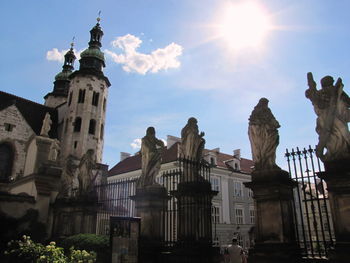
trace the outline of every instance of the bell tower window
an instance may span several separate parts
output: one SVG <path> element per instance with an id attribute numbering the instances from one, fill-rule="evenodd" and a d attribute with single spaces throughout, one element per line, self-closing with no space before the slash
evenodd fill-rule
<path id="1" fill-rule="evenodd" d="M 93 92 L 92 103 L 92 105 L 97 106 L 98 106 L 99 94 L 98 92 Z"/>
<path id="2" fill-rule="evenodd" d="M 0 145 L 0 181 L 7 182 L 8 182 L 11 176 L 13 164 L 14 154 L 12 147 L 8 144 L 7 143 L 3 143 L 1 144 Z"/>
<path id="3" fill-rule="evenodd" d="M 93 134 L 95 134 L 96 122 L 94 119 L 91 119 L 89 125 L 89 134 L 95 135 Z"/>
<path id="4" fill-rule="evenodd" d="M 82 119 L 80 117 L 76 117 L 74 124 L 74 132 L 80 132 L 81 128 Z"/>
<path id="5" fill-rule="evenodd" d="M 78 99 L 78 103 L 84 103 L 85 97 L 85 90 L 80 89 L 79 92 Z"/>

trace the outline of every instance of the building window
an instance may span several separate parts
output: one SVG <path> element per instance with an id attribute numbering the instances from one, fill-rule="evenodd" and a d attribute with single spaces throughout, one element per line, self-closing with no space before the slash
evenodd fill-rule
<path id="1" fill-rule="evenodd" d="M 234 196 L 237 197 L 242 197 L 243 195 L 242 182 L 236 182 L 238 181 L 234 182 Z"/>
<path id="2" fill-rule="evenodd" d="M 74 124 L 74 132 L 80 132 L 81 128 L 82 119 L 80 117 L 76 117 Z"/>
<path id="3" fill-rule="evenodd" d="M 92 105 L 97 106 L 98 106 L 99 94 L 100 93 L 94 92 L 93 91 L 92 104 Z"/>
<path id="4" fill-rule="evenodd" d="M 76 141 L 74 141 L 74 149 L 78 148 L 77 147 L 78 142 Z"/>
<path id="5" fill-rule="evenodd" d="M 250 220 L 250 224 L 255 224 L 255 211 L 253 207 L 252 206 L 249 210 Z"/>
<path id="6" fill-rule="evenodd" d="M 220 207 L 216 205 L 213 205 L 212 208 L 212 223 L 220 223 Z"/>
<path id="7" fill-rule="evenodd" d="M 84 103 L 85 97 L 85 90 L 80 89 L 79 91 L 78 102 L 79 103 Z"/>
<path id="8" fill-rule="evenodd" d="M 68 99 L 69 103 L 68 101 L 68 106 L 70 106 L 72 101 L 73 92 L 70 92 L 69 97 L 69 101 Z"/>
<path id="9" fill-rule="evenodd" d="M 239 246 L 243 247 L 244 242 L 243 241 L 243 236 L 239 234 L 237 237 L 237 242 Z"/>
<path id="10" fill-rule="evenodd" d="M 252 190 L 248 188 L 248 197 L 253 198 L 253 191 Z"/>
<path id="11" fill-rule="evenodd" d="M 89 134 L 90 134 L 94 135 L 95 133 L 96 121 L 93 119 L 91 119 L 89 125 Z"/>
<path id="12" fill-rule="evenodd" d="M 210 178 L 211 185 L 211 189 L 214 191 L 220 191 L 220 183 L 219 185 L 220 181 L 219 178 L 213 177 Z"/>
<path id="13" fill-rule="evenodd" d="M 104 134 L 104 126 L 105 125 L 101 124 L 100 137 L 101 140 L 103 140 Z"/>
<path id="14" fill-rule="evenodd" d="M 106 109 L 106 98 L 104 98 L 103 103 L 103 111 L 107 110 Z"/>
<path id="15" fill-rule="evenodd" d="M 69 122 L 68 118 L 67 120 L 66 118 L 65 125 L 64 132 L 67 133 Z"/>
<path id="16" fill-rule="evenodd" d="M 0 181 L 9 181 L 10 177 L 11 177 L 13 162 L 14 157 L 14 153 L 12 148 L 9 144 L 5 143 L 1 143 L 3 144 L 0 144 Z"/>
<path id="17" fill-rule="evenodd" d="M 241 208 L 235 208 L 235 212 L 236 224 L 244 224 L 243 209 Z"/>
<path id="18" fill-rule="evenodd" d="M 15 125 L 7 123 L 4 123 L 5 131 L 11 132 L 15 126 Z"/>

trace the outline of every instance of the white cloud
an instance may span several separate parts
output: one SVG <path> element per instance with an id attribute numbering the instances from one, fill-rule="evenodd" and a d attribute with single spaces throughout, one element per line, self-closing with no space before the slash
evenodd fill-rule
<path id="1" fill-rule="evenodd" d="M 57 48 L 53 48 L 52 50 L 47 51 L 46 55 L 46 59 L 50 61 L 57 61 L 63 63 L 64 61 L 64 56 L 68 51 L 69 49 L 59 51 Z M 84 50 L 80 50 L 78 51 L 74 49 L 74 53 L 78 61 L 80 58 L 80 53 Z"/>
<path id="2" fill-rule="evenodd" d="M 132 143 L 129 145 L 134 149 L 140 149 L 141 147 L 141 139 L 139 138 L 135 139 L 134 139 Z"/>
<path id="3" fill-rule="evenodd" d="M 141 46 L 142 40 L 135 36 L 130 34 L 124 36 L 118 37 L 113 41 L 111 43 L 113 47 L 119 48 L 123 50 L 123 54 L 118 54 L 114 52 L 109 50 L 105 50 L 106 54 L 110 56 L 114 62 L 118 64 L 122 64 L 123 70 L 127 72 L 133 72 L 141 74 L 145 74 L 149 72 L 156 73 L 162 70 L 166 70 L 170 68 L 177 68 L 181 65 L 177 58 L 182 54 L 183 47 L 175 43 L 172 43 L 165 47 L 157 49 L 148 54 L 140 53 L 136 50 Z"/>
<path id="4" fill-rule="evenodd" d="M 140 149 L 141 147 L 142 140 L 139 138 L 135 139 L 134 139 L 132 143 L 129 145 L 134 149 Z M 164 145 L 167 146 L 167 141 L 165 139 L 161 139 L 159 140 L 163 141 Z"/>

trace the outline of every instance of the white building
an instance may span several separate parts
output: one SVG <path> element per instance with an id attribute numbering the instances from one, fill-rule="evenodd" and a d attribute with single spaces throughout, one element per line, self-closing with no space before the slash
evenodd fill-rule
<path id="1" fill-rule="evenodd" d="M 244 186 L 244 182 L 251 182 L 252 161 L 241 157 L 239 150 L 235 150 L 232 155 L 222 153 L 219 148 L 211 150 L 204 150 L 204 159 L 211 165 L 211 179 L 212 189 L 220 192 L 213 198 L 212 205 L 213 232 L 214 242 L 218 245 L 225 245 L 230 244 L 233 236 L 237 236 L 241 245 L 246 248 L 250 247 L 252 237 L 252 233 L 255 222 L 255 217 L 254 202 L 252 196 L 252 192 Z M 127 153 L 121 153 L 121 159 L 108 173 L 108 181 L 130 178 L 138 178 L 141 173 L 141 157 L 139 153 L 133 156 Z M 179 146 L 181 139 L 173 136 L 168 136 L 167 141 L 167 146 L 162 155 L 162 163 L 159 176 L 164 172 L 178 168 Z"/>

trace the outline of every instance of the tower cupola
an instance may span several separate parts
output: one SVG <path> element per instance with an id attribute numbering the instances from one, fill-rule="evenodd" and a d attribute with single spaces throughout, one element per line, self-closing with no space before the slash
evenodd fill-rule
<path id="1" fill-rule="evenodd" d="M 101 40 L 102 40 L 103 32 L 100 26 L 100 18 L 97 18 L 97 23 L 90 31 L 90 36 L 89 47 L 81 53 L 80 66 L 79 71 L 90 73 L 94 73 L 98 75 L 101 75 L 103 67 L 105 67 L 105 62 L 104 53 L 99 49 L 102 47 Z"/>
<path id="2" fill-rule="evenodd" d="M 64 63 L 62 67 L 62 71 L 55 76 L 54 86 L 53 91 L 49 93 L 44 97 L 45 101 L 45 105 L 51 107 L 55 107 L 64 102 L 67 98 L 69 90 L 70 79 L 69 78 L 74 69 L 74 62 L 76 58 L 76 57 L 73 50 L 74 43 L 72 41 L 71 46 L 71 47 L 64 56 Z"/>

